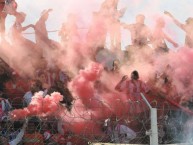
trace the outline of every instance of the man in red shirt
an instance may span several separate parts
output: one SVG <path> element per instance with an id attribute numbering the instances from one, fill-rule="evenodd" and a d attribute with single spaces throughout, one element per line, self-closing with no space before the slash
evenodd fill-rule
<path id="1" fill-rule="evenodd" d="M 131 73 L 131 79 L 128 80 L 128 76 L 123 76 L 120 82 L 116 85 L 115 89 L 121 92 L 123 91 L 123 92 L 127 94 L 128 100 L 130 104 L 130 111 L 132 111 L 134 113 L 140 113 L 145 111 L 145 108 L 144 108 L 146 105 L 143 100 L 141 96 L 141 93 L 149 93 L 150 90 L 149 89 L 145 83 L 143 81 L 139 80 L 139 75 L 137 71 L 136 70 Z"/>

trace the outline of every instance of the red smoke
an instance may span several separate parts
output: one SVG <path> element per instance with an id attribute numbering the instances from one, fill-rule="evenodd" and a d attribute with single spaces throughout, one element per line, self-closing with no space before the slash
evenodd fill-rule
<path id="1" fill-rule="evenodd" d="M 109 92 L 105 92 L 99 93 L 95 90 L 94 86 L 94 82 L 100 78 L 102 70 L 102 66 L 99 64 L 95 63 L 91 63 L 88 68 L 84 69 L 86 70 L 81 70 L 78 76 L 72 81 L 71 86 L 71 87 L 75 94 L 76 95 L 80 98 L 85 107 L 84 106 L 84 111 L 88 109 L 92 110 L 92 114 L 91 116 L 96 119 L 105 119 L 109 117 L 113 114 L 119 116 L 117 117 L 122 117 L 126 115 L 128 111 L 128 106 L 127 99 L 120 94 L 113 91 Z M 74 106 L 76 107 L 77 104 L 75 102 Z"/>
<path id="2" fill-rule="evenodd" d="M 44 117 L 49 115 L 53 115 L 61 108 L 59 102 L 63 100 L 63 96 L 58 93 L 52 93 L 51 96 L 47 95 L 48 96 L 43 97 L 42 93 L 38 92 L 40 93 L 36 93 L 35 96 L 33 96 L 32 100 L 28 107 L 27 107 L 23 109 L 19 109 L 13 110 L 10 114 L 11 118 L 15 120 L 24 119 L 25 117 L 34 116 L 39 116 Z"/>
<path id="3" fill-rule="evenodd" d="M 73 107 L 78 109 L 72 109 L 71 114 L 69 112 L 68 116 L 63 116 L 60 114 L 61 117 L 66 118 L 72 120 L 71 125 L 66 125 L 71 131 L 77 134 L 82 135 L 89 137 L 92 135 L 96 135 L 101 134 L 101 124 L 97 124 L 94 120 L 103 120 L 111 116 L 111 115 L 115 115 L 119 117 L 123 117 L 129 114 L 129 105 L 126 98 L 117 93 L 111 92 L 96 93 L 94 86 L 94 82 L 101 77 L 103 68 L 100 64 L 96 63 L 91 63 L 87 69 L 81 70 L 77 76 L 72 80 L 71 86 L 73 93 L 81 100 L 80 104 L 75 101 Z M 169 61 L 167 61 L 175 71 L 169 74 L 173 79 L 176 86 L 180 93 L 186 93 L 190 91 L 193 84 L 193 70 L 192 66 L 193 58 L 193 51 L 189 49 L 183 49 L 176 53 L 171 53 L 165 57 Z M 61 108 L 64 111 L 60 106 L 60 102 L 62 98 L 61 94 L 55 93 L 50 96 L 43 97 L 42 95 L 38 93 L 33 98 L 31 103 L 27 108 L 15 110 L 11 112 L 12 119 L 16 120 L 31 116 L 47 116 L 56 114 Z M 66 53 L 63 55 L 59 53 L 48 53 L 46 60 L 53 60 L 50 58 L 58 59 L 58 64 L 60 68 L 67 66 L 78 68 L 76 65 L 82 64 L 82 61 L 87 60 L 81 55 L 86 56 L 88 53 L 86 47 L 83 50 L 83 46 L 77 33 L 69 43 L 69 47 L 65 48 Z M 9 49 L 1 49 L 2 54 L 6 54 L 5 57 L 10 57 L 14 63 L 13 68 L 19 70 L 32 73 L 33 71 L 28 68 L 33 68 L 32 63 L 26 63 L 25 68 L 23 64 L 26 57 L 27 51 L 22 51 L 26 48 L 15 48 L 15 50 Z M 101 43 L 102 43 L 106 36 L 106 31 L 103 24 L 105 20 L 100 17 L 99 18 L 96 13 L 95 21 L 91 28 L 86 42 L 89 47 L 92 47 Z M 152 66 L 156 58 L 152 59 L 152 64 L 149 64 L 148 60 L 138 63 L 132 63 L 139 60 L 139 58 L 143 58 L 134 53 L 136 60 L 132 61 L 130 60 L 131 63 L 129 67 L 130 71 L 134 67 L 139 70 L 140 76 L 144 76 L 146 71 L 148 75 L 153 71 L 154 73 L 156 66 Z M 108 85 L 112 86 L 111 82 L 115 77 L 114 75 L 104 80 L 108 82 Z M 164 60 L 158 58 L 159 64 L 166 65 Z M 20 57 L 14 55 L 16 51 L 21 52 Z M 188 87 L 184 86 L 184 83 L 189 83 Z M 163 88 L 159 88 L 155 91 L 161 90 Z M 139 4 L 139 0 L 135 2 Z M 79 109 L 77 105 L 81 105 Z M 162 68 L 158 71 L 163 71 Z M 8 54 L 8 50 L 11 50 Z M 62 60 L 66 60 L 63 63 Z M 132 72 L 127 70 L 126 72 Z M 33 57 L 32 60 L 36 58 Z M 10 66 L 12 64 L 9 62 Z M 71 69 L 68 67 L 69 71 Z M 148 58 L 150 57 L 148 54 Z M 30 61 L 31 59 L 26 62 Z M 152 76 L 148 77 L 151 78 Z"/>
<path id="4" fill-rule="evenodd" d="M 123 97 L 124 96 L 118 93 L 105 93 L 107 94 L 103 94 L 103 97 L 102 95 L 105 105 L 106 103 L 108 107 L 105 109 L 104 110 L 108 110 L 107 109 L 107 108 L 112 112 L 106 116 L 106 118 L 110 117 L 112 115 L 116 115 L 118 117 L 125 117 L 125 115 L 128 115 L 128 107 L 129 109 L 128 105 L 127 100 Z M 101 112 L 106 113 L 104 112 L 103 111 L 102 109 Z"/>
<path id="5" fill-rule="evenodd" d="M 85 106 L 90 106 L 90 102 L 92 98 L 94 95 L 94 89 L 93 85 L 94 81 L 96 81 L 101 75 L 101 73 L 103 69 L 102 65 L 101 65 L 97 63 L 91 63 L 88 68 L 84 69 L 86 70 L 81 70 L 78 76 L 72 81 L 71 85 L 72 89 L 76 95 L 80 98 Z"/>
<path id="6" fill-rule="evenodd" d="M 71 127 L 70 126 L 71 131 L 75 133 L 80 135 L 90 137 L 88 136 L 92 137 L 93 134 L 93 138 L 95 135 L 98 135 L 102 133 L 101 129 L 101 125 L 103 124 L 97 124 L 96 122 L 92 121 L 86 121 L 84 122 L 79 122 L 73 123 Z"/>

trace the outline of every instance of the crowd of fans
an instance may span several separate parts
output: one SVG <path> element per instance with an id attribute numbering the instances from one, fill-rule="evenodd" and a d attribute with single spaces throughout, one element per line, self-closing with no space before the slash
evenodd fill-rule
<path id="1" fill-rule="evenodd" d="M 68 131 L 59 131 L 57 119 L 48 118 L 44 120 L 34 117 L 19 121 L 13 121 L 9 120 L 9 112 L 15 109 L 20 109 L 28 106 L 36 92 L 42 91 L 44 96 L 49 95 L 54 92 L 59 92 L 63 97 L 63 101 L 59 102 L 70 112 L 73 106 L 74 97 L 68 87 L 68 83 L 74 78 L 74 74 L 71 69 L 65 68 L 61 68 L 61 62 L 54 57 L 60 54 L 67 57 L 66 53 L 70 49 L 76 54 L 78 62 L 73 62 L 77 71 L 84 68 L 84 64 L 88 59 L 102 63 L 106 72 L 115 75 L 121 75 L 119 70 L 120 64 L 127 63 L 134 57 L 134 53 L 140 52 L 145 50 L 148 55 L 153 53 L 157 56 L 170 51 L 166 44 L 165 40 L 169 41 L 175 48 L 179 45 L 163 32 L 165 25 L 164 19 L 160 18 L 156 21 L 156 26 L 152 33 L 145 23 L 145 16 L 141 14 L 136 16 L 136 22 L 132 24 L 121 23 L 119 19 L 124 15 L 126 8 L 117 10 L 118 0 L 105 0 L 102 4 L 99 11 L 93 13 L 93 20 L 86 36 L 87 44 L 80 43 L 80 36 L 78 32 L 78 27 L 76 23 L 77 19 L 75 15 L 70 14 L 59 32 L 59 36 L 61 36 L 61 43 L 49 39 L 46 27 L 46 22 L 52 9 L 44 10 L 35 25 L 31 24 L 24 27 L 22 25 L 27 14 L 17 11 L 17 3 L 13 0 L 9 1 L 1 1 L 0 5 L 3 5 L 0 16 L 4 20 L 7 14 L 13 15 L 16 19 L 12 28 L 12 32 L 11 45 L 25 48 L 25 58 L 14 63 L 1 59 L 0 66 L 0 117 L 1 129 L 0 144 L 8 144 L 13 145 L 20 144 L 33 145 L 37 144 L 40 145 L 47 144 L 52 145 L 56 144 L 73 145 L 87 144 L 89 141 L 76 135 L 72 132 Z M 146 105 L 139 102 L 143 102 L 140 93 L 151 94 L 164 98 L 167 95 L 172 97 L 179 95 L 173 82 L 170 76 L 172 72 L 172 67 L 168 64 L 163 72 L 157 72 L 148 85 L 139 79 L 139 74 L 136 70 L 131 73 L 131 77 L 123 76 L 119 83 L 115 87 L 116 91 L 127 94 L 130 102 L 137 102 L 132 114 L 140 115 L 145 110 Z M 106 134 L 102 141 L 118 143 L 128 143 L 138 135 L 133 128 L 118 121 L 117 116 L 111 116 L 110 119 L 105 120 L 104 124 L 102 123 L 104 134 Z M 168 11 L 164 13 L 171 17 L 178 26 L 187 33 L 185 45 L 190 48 L 192 47 L 193 39 L 190 28 L 193 26 L 193 19 L 189 17 L 186 24 L 182 24 L 175 19 Z M 121 27 L 128 29 L 131 33 L 131 38 L 132 46 L 129 46 L 124 53 L 121 49 L 121 36 L 120 31 Z M 29 28 L 34 28 L 36 41 L 35 43 L 25 38 L 21 33 Z M 32 63 L 33 68 L 30 75 L 21 69 L 20 65 L 24 65 L 25 59 Z M 100 81 L 96 81 L 94 86 L 99 93 L 111 91 L 108 87 L 101 87 Z M 97 55 L 101 53 L 107 57 L 116 56 L 111 62 L 110 68 L 107 64 L 107 58 L 97 61 Z M 4 44 L 6 40 L 4 37 L 4 21 L 1 21 L 1 36 Z M 110 49 L 106 49 L 105 43 L 107 38 L 107 33 L 110 33 Z M 152 44 L 153 50 L 151 53 L 149 50 L 150 48 L 149 44 Z M 187 107 L 186 102 L 181 102 L 181 105 Z M 52 53 L 57 55 L 51 56 Z M 80 50 L 84 47 L 84 51 Z"/>

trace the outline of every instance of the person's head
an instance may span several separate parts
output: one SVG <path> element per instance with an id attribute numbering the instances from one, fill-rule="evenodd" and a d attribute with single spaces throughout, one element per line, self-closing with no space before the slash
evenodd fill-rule
<path id="1" fill-rule="evenodd" d="M 100 89 L 101 87 L 101 81 L 100 80 L 96 80 L 94 83 L 94 88 L 96 89 Z"/>
<path id="2" fill-rule="evenodd" d="M 193 25 L 193 18 L 191 17 L 190 17 L 186 20 L 186 24 L 189 25 Z"/>
<path id="3" fill-rule="evenodd" d="M 160 17 L 160 19 L 159 17 L 156 21 L 156 25 L 161 28 L 165 27 L 165 23 L 164 19 Z"/>
<path id="4" fill-rule="evenodd" d="M 110 118 L 109 124 L 107 125 L 111 126 L 115 126 L 118 122 L 117 116 L 116 115 L 112 115 Z"/>
<path id="5" fill-rule="evenodd" d="M 25 21 L 26 15 L 26 14 L 22 12 L 18 12 L 16 15 L 16 21 L 20 23 L 23 23 Z"/>
<path id="6" fill-rule="evenodd" d="M 138 80 L 139 78 L 139 76 L 138 71 L 134 70 L 131 74 L 131 79 L 134 80 Z"/>
<path id="7" fill-rule="evenodd" d="M 54 85 L 58 88 L 63 89 L 64 87 L 64 83 L 62 81 L 58 80 L 54 82 Z"/>
<path id="8" fill-rule="evenodd" d="M 38 92 L 42 90 L 43 90 L 42 85 L 42 83 L 38 80 L 32 80 L 30 84 L 30 90 L 32 93 L 33 94 L 36 92 Z"/>
<path id="9" fill-rule="evenodd" d="M 144 24 L 145 20 L 145 16 L 141 14 L 138 14 L 136 17 L 136 23 L 143 24 Z"/>
<path id="10" fill-rule="evenodd" d="M 113 63 L 113 67 L 117 67 L 118 68 L 120 63 L 119 60 L 114 60 Z"/>
<path id="11" fill-rule="evenodd" d="M 46 81 L 46 75 L 43 71 L 39 71 L 37 74 L 37 78 L 41 83 L 45 83 Z"/>

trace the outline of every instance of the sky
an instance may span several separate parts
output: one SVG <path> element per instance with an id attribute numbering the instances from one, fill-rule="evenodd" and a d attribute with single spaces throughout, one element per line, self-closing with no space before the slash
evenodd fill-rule
<path id="1" fill-rule="evenodd" d="M 33 24 L 37 21 L 40 16 L 41 12 L 45 9 L 52 8 L 53 10 L 47 22 L 47 30 L 59 30 L 63 22 L 65 22 L 66 18 L 69 13 L 74 13 L 79 15 L 79 20 L 78 24 L 80 28 L 85 31 L 87 30 L 91 17 L 93 11 L 98 11 L 100 4 L 105 0 L 51 0 L 40 0 L 35 3 L 30 0 L 16 0 L 18 4 L 18 11 L 26 12 L 27 16 L 23 25 Z M 193 0 L 120 0 L 119 2 L 118 9 L 126 7 L 127 11 L 121 21 L 127 23 L 134 23 L 136 14 L 143 13 L 146 17 L 146 24 L 151 28 L 153 28 L 154 22 L 157 17 L 163 15 L 164 10 L 170 11 L 179 21 L 183 22 L 189 17 L 193 16 L 193 10 L 192 8 L 193 4 Z M 182 47 L 184 43 L 184 32 L 177 27 L 173 23 L 169 18 L 165 17 L 168 23 L 167 24 L 165 30 L 171 37 L 173 39 Z M 126 30 L 122 30 L 122 48 L 130 44 L 130 33 Z M 14 17 L 9 15 L 6 21 L 7 33 L 14 22 Z M 49 33 L 49 38 L 60 41 L 56 32 L 54 33 Z M 33 40 L 34 38 L 33 34 L 29 35 L 24 35 L 28 38 Z M 33 32 L 33 30 L 29 28 L 28 32 Z"/>

